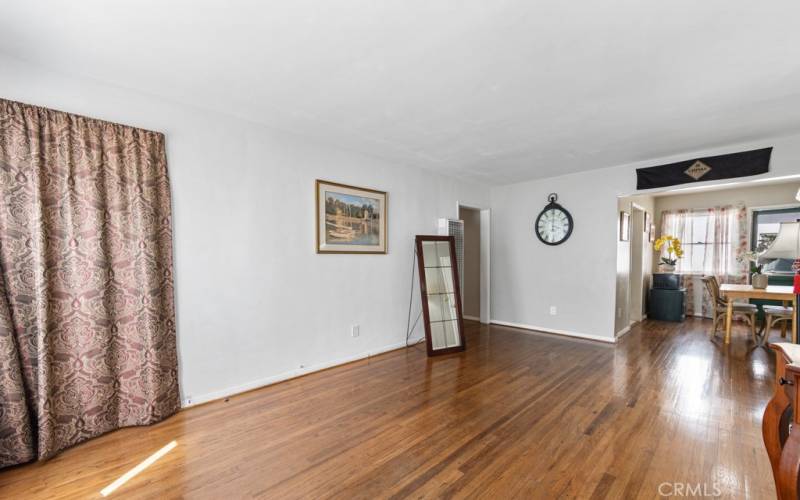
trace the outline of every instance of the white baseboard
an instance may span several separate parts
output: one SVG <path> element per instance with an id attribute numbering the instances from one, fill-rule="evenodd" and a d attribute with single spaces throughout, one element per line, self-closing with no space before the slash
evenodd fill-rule
<path id="1" fill-rule="evenodd" d="M 632 328 L 633 324 L 630 324 L 618 332 L 616 334 L 616 338 L 618 339 L 630 332 Z"/>
<path id="2" fill-rule="evenodd" d="M 560 335 L 608 343 L 615 343 L 617 339 L 595 335 L 557 329 L 547 328 L 531 325 L 510 322 L 492 319 L 490 323 L 499 325 L 545 333 Z"/>
<path id="3" fill-rule="evenodd" d="M 232 387 L 199 395 L 194 395 L 183 399 L 181 404 L 182 408 L 186 408 L 215 400 L 220 399 L 263 387 L 294 378 L 336 366 L 368 358 L 386 352 L 402 348 L 406 346 L 405 342 L 391 344 L 378 349 L 339 359 L 307 367 L 300 369 L 292 370 L 272 376 L 259 379 Z"/>
<path id="4" fill-rule="evenodd" d="M 463 319 L 474 321 L 480 321 L 480 317 L 471 316 L 467 315 L 462 315 Z"/>

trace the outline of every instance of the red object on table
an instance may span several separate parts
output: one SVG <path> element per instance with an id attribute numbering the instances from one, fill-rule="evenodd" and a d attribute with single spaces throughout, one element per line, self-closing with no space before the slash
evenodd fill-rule
<path id="1" fill-rule="evenodd" d="M 795 295 L 800 294 L 800 259 L 795 259 L 792 266 L 792 269 L 795 273 L 793 285 L 794 285 L 794 291 Z"/>

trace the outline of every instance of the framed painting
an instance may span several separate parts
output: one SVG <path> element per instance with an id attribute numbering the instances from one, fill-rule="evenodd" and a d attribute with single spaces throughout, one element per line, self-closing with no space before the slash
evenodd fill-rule
<path id="1" fill-rule="evenodd" d="M 387 254 L 387 192 L 352 186 L 321 180 L 316 180 L 316 253 L 354 253 Z"/>
<path id="2" fill-rule="evenodd" d="M 620 213 L 619 232 L 619 241 L 629 241 L 630 231 L 630 214 L 622 210 Z"/>

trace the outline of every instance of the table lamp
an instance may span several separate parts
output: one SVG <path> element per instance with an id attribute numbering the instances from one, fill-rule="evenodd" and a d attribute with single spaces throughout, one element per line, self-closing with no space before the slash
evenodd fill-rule
<path id="1" fill-rule="evenodd" d="M 793 260 L 792 270 L 795 272 L 794 281 L 794 294 L 800 294 L 800 222 L 782 222 L 776 237 L 772 244 L 764 253 L 760 255 L 760 259 L 775 259 L 777 258 Z"/>

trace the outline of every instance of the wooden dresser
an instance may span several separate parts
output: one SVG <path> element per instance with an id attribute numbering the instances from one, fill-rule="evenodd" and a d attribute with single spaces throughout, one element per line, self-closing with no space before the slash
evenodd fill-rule
<path id="1" fill-rule="evenodd" d="M 774 393 L 765 410 L 762 423 L 762 434 L 772 468 L 779 500 L 795 500 L 799 498 L 798 478 L 800 474 L 800 425 L 800 414 L 797 410 L 796 405 L 800 388 L 800 345 L 789 343 L 774 343 L 769 346 L 776 352 L 776 371 Z"/>

